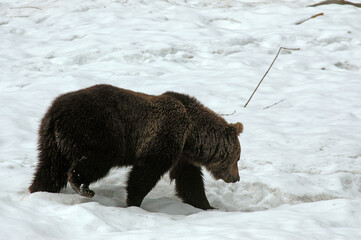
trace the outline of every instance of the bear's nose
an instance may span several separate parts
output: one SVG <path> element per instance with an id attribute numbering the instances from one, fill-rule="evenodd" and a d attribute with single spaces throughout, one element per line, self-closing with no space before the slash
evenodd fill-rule
<path id="1" fill-rule="evenodd" d="M 240 180 L 240 176 L 238 175 L 236 176 L 229 176 L 228 178 L 222 179 L 227 183 L 234 183 L 239 181 Z"/>
<path id="2" fill-rule="evenodd" d="M 237 175 L 232 182 L 234 183 L 239 181 L 240 180 L 240 176 L 238 175 Z"/>

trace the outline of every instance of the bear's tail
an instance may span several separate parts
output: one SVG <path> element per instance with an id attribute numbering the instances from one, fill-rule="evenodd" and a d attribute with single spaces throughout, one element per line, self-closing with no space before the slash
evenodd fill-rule
<path id="1" fill-rule="evenodd" d="M 52 122 L 45 116 L 40 126 L 39 135 L 39 139 L 38 148 L 39 152 L 38 159 L 38 164 L 34 176 L 33 181 L 29 188 L 30 193 L 42 191 L 51 192 L 59 192 L 62 188 L 66 187 L 69 167 L 69 164 L 67 160 L 62 154 L 60 150 L 56 141 L 54 128 L 50 122 Z"/>

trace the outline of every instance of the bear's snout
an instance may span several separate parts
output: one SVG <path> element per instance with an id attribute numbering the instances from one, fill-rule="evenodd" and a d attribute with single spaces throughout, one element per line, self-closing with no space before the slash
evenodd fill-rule
<path id="1" fill-rule="evenodd" d="M 236 161 L 231 167 L 229 176 L 229 180 L 228 183 L 234 183 L 239 181 L 240 179 L 238 165 Z"/>
<path id="2" fill-rule="evenodd" d="M 234 177 L 232 183 L 234 183 L 240 181 L 240 177 L 237 173 L 237 176 Z"/>
<path id="3" fill-rule="evenodd" d="M 227 183 L 234 183 L 239 181 L 240 179 L 240 177 L 237 173 L 237 176 L 230 176 L 227 178 L 222 179 Z"/>

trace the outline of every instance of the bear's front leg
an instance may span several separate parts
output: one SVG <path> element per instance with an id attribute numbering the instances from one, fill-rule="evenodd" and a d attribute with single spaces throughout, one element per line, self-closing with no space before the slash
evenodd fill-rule
<path id="1" fill-rule="evenodd" d="M 189 163 L 184 159 L 180 159 L 176 166 L 173 167 L 170 173 L 170 177 L 175 180 L 177 194 L 184 202 L 193 206 L 204 210 L 213 209 L 210 205 L 206 197 L 204 187 L 203 177 L 201 168 L 193 165 Z"/>
<path id="2" fill-rule="evenodd" d="M 127 198 L 127 206 L 140 206 L 144 198 L 152 189 L 160 179 L 163 174 L 169 170 L 170 166 L 165 166 L 161 167 L 147 166 L 134 166 L 131 171 L 128 179 L 127 188 L 128 197 Z"/>
<path id="3" fill-rule="evenodd" d="M 171 98 L 163 96 L 154 100 L 151 104 L 152 108 L 146 123 L 143 127 L 139 138 L 135 156 L 133 168 L 129 175 L 127 189 L 128 196 L 127 201 L 128 206 L 140 206 L 144 198 L 160 179 L 162 175 L 166 173 L 178 160 L 182 152 L 189 127 L 189 120 L 184 106 L 179 102 Z"/>

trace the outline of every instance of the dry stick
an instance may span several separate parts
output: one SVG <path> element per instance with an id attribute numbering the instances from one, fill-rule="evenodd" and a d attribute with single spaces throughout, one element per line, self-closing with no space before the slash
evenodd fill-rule
<path id="1" fill-rule="evenodd" d="M 252 94 L 245 105 L 244 106 L 245 109 L 246 107 L 250 101 L 260 85 L 264 79 L 265 77 L 268 73 L 274 63 L 282 49 L 289 50 L 300 50 L 300 48 L 290 48 L 280 47 L 276 56 L 268 69 L 258 84 L 256 88 L 253 92 Z"/>
<path id="2" fill-rule="evenodd" d="M 306 19 L 302 20 L 299 21 L 294 24 L 297 25 L 298 25 L 303 23 L 313 18 L 317 18 L 316 17 L 324 15 L 324 13 L 321 13 L 314 15 Z"/>
<path id="3" fill-rule="evenodd" d="M 327 4 L 337 4 L 344 5 L 344 4 L 348 5 L 352 5 L 356 7 L 361 7 L 361 3 L 355 3 L 343 0 L 325 0 L 327 1 L 323 1 L 316 4 L 310 5 L 307 7 L 314 7 Z"/>
<path id="4" fill-rule="evenodd" d="M 264 110 L 274 106 L 284 101 L 286 99 L 283 99 L 275 103 L 264 108 L 263 107 Z"/>
<path id="5" fill-rule="evenodd" d="M 220 114 L 218 115 L 225 116 L 230 116 L 235 114 L 236 112 L 236 111 L 235 109 L 232 113 L 228 114 Z"/>

